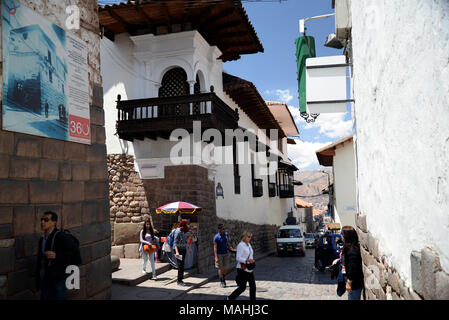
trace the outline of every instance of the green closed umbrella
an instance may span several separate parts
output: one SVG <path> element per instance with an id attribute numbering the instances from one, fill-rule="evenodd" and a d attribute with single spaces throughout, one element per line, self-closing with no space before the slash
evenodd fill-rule
<path id="1" fill-rule="evenodd" d="M 306 59 L 316 57 L 315 43 L 315 39 L 310 36 L 305 36 L 297 38 L 295 42 L 296 46 L 297 69 L 298 79 L 298 89 L 300 104 L 300 113 L 307 113 L 306 106 Z"/>

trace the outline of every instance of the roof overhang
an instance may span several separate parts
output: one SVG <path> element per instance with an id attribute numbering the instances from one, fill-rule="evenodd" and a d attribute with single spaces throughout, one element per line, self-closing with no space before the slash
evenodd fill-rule
<path id="1" fill-rule="evenodd" d="M 294 165 L 290 163 L 286 162 L 282 160 L 279 160 L 278 163 L 278 168 L 281 169 L 286 169 L 290 171 L 298 171 L 299 169 Z"/>
<path id="2" fill-rule="evenodd" d="M 260 129 L 277 129 L 279 133 L 277 138 L 283 138 L 285 135 L 283 130 L 270 111 L 264 100 L 253 83 L 235 76 L 223 72 L 223 88 L 226 94 L 228 94 L 236 103 Z"/>
<path id="3" fill-rule="evenodd" d="M 335 149 L 340 146 L 344 145 L 347 142 L 349 142 L 353 140 L 353 135 L 350 135 L 336 141 L 335 142 L 316 151 L 316 154 L 320 165 L 325 166 L 333 166 L 333 158 L 335 155 Z"/>
<path id="4" fill-rule="evenodd" d="M 267 106 L 268 106 L 270 111 L 281 127 L 287 136 L 292 135 L 298 135 L 299 131 L 287 105 L 287 104 L 280 102 L 266 101 Z"/>
<path id="5" fill-rule="evenodd" d="M 297 197 L 295 199 L 296 206 L 299 208 L 309 208 L 313 207 L 313 204 L 307 202 Z"/>
<path id="6" fill-rule="evenodd" d="M 174 1 L 168 0 L 137 0 L 135 1 L 124 1 L 119 4 L 100 6 L 98 12 L 100 28 L 106 37 L 113 41 L 116 34 L 128 33 L 132 36 L 148 34 L 160 35 L 194 30 L 198 30 L 211 46 L 217 46 L 222 53 L 221 60 L 225 61 L 238 60 L 242 54 L 250 54 L 265 51 L 252 25 L 240 0 L 224 0 L 220 1 L 200 0 L 178 0 Z"/>

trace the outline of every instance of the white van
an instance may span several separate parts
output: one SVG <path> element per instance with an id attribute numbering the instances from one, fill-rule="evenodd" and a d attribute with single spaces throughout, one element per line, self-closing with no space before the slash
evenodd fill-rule
<path id="1" fill-rule="evenodd" d="M 305 256 L 305 245 L 303 233 L 298 225 L 286 225 L 281 227 L 278 231 L 276 238 L 277 254 L 279 256 L 286 254 L 293 253 L 298 253 L 302 256 Z"/>

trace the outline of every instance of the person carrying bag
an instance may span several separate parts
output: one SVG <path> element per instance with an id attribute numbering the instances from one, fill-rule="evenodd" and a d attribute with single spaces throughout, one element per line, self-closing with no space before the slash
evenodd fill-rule
<path id="1" fill-rule="evenodd" d="M 250 241 L 253 235 L 249 232 L 245 231 L 242 235 L 241 240 L 237 247 L 237 255 L 236 253 L 237 267 L 236 265 L 237 271 L 236 282 L 238 286 L 231 295 L 226 297 L 225 300 L 234 300 L 242 293 L 246 290 L 246 283 L 249 282 L 250 292 L 250 300 L 256 300 L 256 284 L 254 276 L 255 262 L 253 256 L 254 252 L 250 244 Z"/>
<path id="2" fill-rule="evenodd" d="M 142 271 L 143 274 L 147 274 L 146 267 L 148 261 L 149 261 L 152 269 L 152 279 L 155 280 L 157 279 L 155 263 L 155 253 L 158 249 L 158 239 L 154 233 L 154 229 L 151 223 L 151 220 L 147 219 L 144 224 L 139 236 L 140 240 L 140 246 L 139 250 L 142 255 L 143 260 Z"/>

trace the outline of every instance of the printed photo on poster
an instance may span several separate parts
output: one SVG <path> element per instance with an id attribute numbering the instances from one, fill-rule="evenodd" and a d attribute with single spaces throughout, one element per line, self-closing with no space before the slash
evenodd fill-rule
<path id="1" fill-rule="evenodd" d="M 25 6 L 16 0 L 2 0 L 3 80 L 3 130 L 18 132 L 58 139 L 90 144 L 89 93 L 87 62 L 87 46 L 82 40 L 77 38 Z"/>

